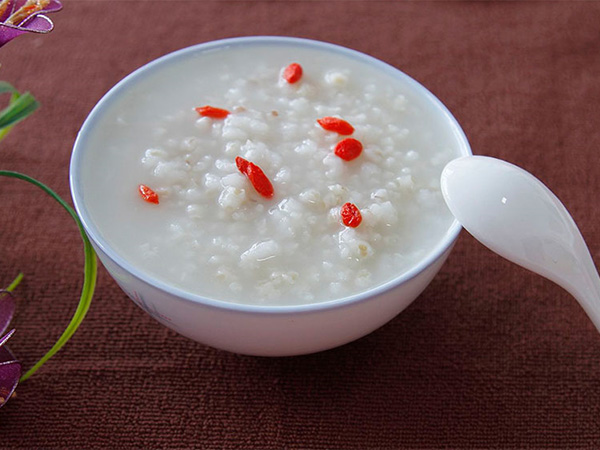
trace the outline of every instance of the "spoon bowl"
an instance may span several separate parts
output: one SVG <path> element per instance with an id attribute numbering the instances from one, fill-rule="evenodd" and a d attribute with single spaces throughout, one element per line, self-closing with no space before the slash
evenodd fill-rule
<path id="1" fill-rule="evenodd" d="M 467 156 L 451 161 L 444 169 L 441 176 L 441 187 L 444 198 L 451 212 L 469 233 L 497 254 L 560 285 L 577 299 L 600 332 L 600 278 L 587 246 L 575 222 L 562 203 L 543 183 L 528 172 L 508 162 L 486 156 Z"/>

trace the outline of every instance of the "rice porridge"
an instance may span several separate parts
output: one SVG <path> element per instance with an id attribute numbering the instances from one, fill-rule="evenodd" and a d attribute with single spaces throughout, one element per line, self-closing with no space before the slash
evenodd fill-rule
<path id="1" fill-rule="evenodd" d="M 85 143 L 87 149 L 82 167 L 82 191 L 92 219 L 103 237 L 125 259 L 154 278 L 181 289 L 210 298 L 242 303 L 280 305 L 311 303 L 349 296 L 389 281 L 410 269 L 443 239 L 453 220 L 440 194 L 439 177 L 444 164 L 459 155 L 459 139 L 437 106 L 416 92 L 409 82 L 357 58 L 304 45 L 258 43 L 184 55 L 168 66 L 158 66 L 106 106 Z"/>

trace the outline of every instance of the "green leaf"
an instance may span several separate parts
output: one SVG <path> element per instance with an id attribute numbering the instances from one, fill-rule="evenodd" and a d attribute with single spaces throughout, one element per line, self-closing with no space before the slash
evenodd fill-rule
<path id="1" fill-rule="evenodd" d="M 20 381 L 23 382 L 32 375 L 66 343 L 75 332 L 83 320 L 90 306 L 96 284 L 97 274 L 97 260 L 95 252 L 86 234 L 80 219 L 75 211 L 51 189 L 41 182 L 21 173 L 9 171 L 0 170 L 0 176 L 4 176 L 24 180 L 40 188 L 60 204 L 72 217 L 75 221 L 79 229 L 84 245 L 84 256 L 85 260 L 84 269 L 84 281 L 78 306 L 68 326 L 55 344 L 37 363 L 22 376 Z"/>
<path id="2" fill-rule="evenodd" d="M 24 119 L 39 107 L 39 102 L 28 92 L 19 96 L 14 100 L 11 99 L 10 105 L 0 112 L 0 129 L 10 126 Z"/>
<path id="3" fill-rule="evenodd" d="M 0 81 L 0 94 L 7 92 L 11 92 L 13 94 L 19 94 L 17 90 L 9 83 L 4 81 Z"/>

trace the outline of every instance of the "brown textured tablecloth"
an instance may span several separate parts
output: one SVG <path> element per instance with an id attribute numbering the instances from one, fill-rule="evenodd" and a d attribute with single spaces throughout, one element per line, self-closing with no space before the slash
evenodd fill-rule
<path id="1" fill-rule="evenodd" d="M 165 329 L 133 304 L 101 268 L 95 300 L 83 325 L 66 347 L 33 377 L 18 388 L 18 395 L 0 410 L 0 448 L 213 448 L 282 449 L 509 448 L 600 448 L 600 336 L 576 302 L 560 288 L 497 257 L 463 232 L 448 262 L 430 286 L 407 310 L 377 332 L 342 348 L 302 357 L 268 359 L 235 355 L 198 344 Z M 119 79 L 150 60 L 181 47 L 221 38 L 246 35 L 288 35 L 328 41 L 356 49 L 393 64 L 423 83 L 445 103 L 461 123 L 476 153 L 500 157 L 528 169 L 548 184 L 565 203 L 579 225 L 595 259 L 600 262 L 600 4 L 596 2 L 526 2 L 256 1 L 64 1 L 64 10 L 51 16 L 57 28 L 47 36 L 24 35 L 0 49 L 0 78 L 31 92 L 43 103 L 41 109 L 17 127 L 0 145 L 0 168 L 25 172 L 44 181 L 69 200 L 68 165 L 75 134 L 95 102 Z M 29 368 L 60 335 L 74 310 L 82 280 L 82 252 L 76 228 L 65 212 L 34 188 L 22 182 L 0 178 L 0 284 L 6 286 L 19 270 L 24 272 L 11 347 Z"/>

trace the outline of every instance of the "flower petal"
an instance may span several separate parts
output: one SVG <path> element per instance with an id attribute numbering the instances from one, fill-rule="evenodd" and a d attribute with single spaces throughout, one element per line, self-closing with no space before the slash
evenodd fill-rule
<path id="1" fill-rule="evenodd" d="M 20 24 L 18 26 L 26 31 L 45 33 L 50 32 L 53 28 L 53 24 L 51 20 L 44 15 L 35 14 L 37 15 L 27 19 L 24 23 Z"/>
<path id="2" fill-rule="evenodd" d="M 26 32 L 47 33 L 51 31 L 54 25 L 51 20 L 41 13 L 50 13 L 58 11 L 62 9 L 62 5 L 60 1 L 56 0 L 51 0 L 47 6 L 41 10 L 34 13 L 18 25 L 11 25 L 3 23 L 10 15 L 14 11 L 21 7 L 25 1 L 23 0 L 17 0 L 3 15 L 0 25 L 0 47 L 16 37 Z"/>
<path id="3" fill-rule="evenodd" d="M 27 22 L 39 14 L 50 13 L 56 12 L 62 9 L 62 3 L 58 0 L 51 0 L 43 9 L 36 10 L 32 13 L 28 13 L 28 16 L 20 23 L 14 24 L 20 26 L 25 26 Z M 9 18 L 13 13 L 17 12 L 20 8 L 26 4 L 28 0 L 18 0 L 11 2 L 13 3 L 7 7 L 5 13 L 2 18 L 3 22 Z"/>
<path id="4" fill-rule="evenodd" d="M 0 407 L 4 405 L 12 395 L 18 384 L 21 374 L 21 364 L 17 361 L 9 361 L 4 363 L 0 363 Z"/>
<path id="5" fill-rule="evenodd" d="M 13 317 L 15 311 L 16 303 L 15 298 L 13 294 L 7 291 L 0 291 L 0 336 L 4 333 Z"/>
<path id="6" fill-rule="evenodd" d="M 17 361 L 14 355 L 7 347 L 3 345 L 14 332 L 12 329 L 9 333 L 0 339 L 0 407 L 2 407 L 10 398 L 16 388 L 22 373 L 22 368 L 20 362 Z"/>
<path id="7" fill-rule="evenodd" d="M 49 13 L 56 12 L 61 10 L 63 6 L 59 0 L 51 0 L 49 4 L 39 12 L 42 13 Z"/>
<path id="8" fill-rule="evenodd" d="M 8 27 L 10 26 L 0 24 L 0 46 L 2 46 L 11 40 L 20 35 L 26 32 L 27 30 L 16 27 Z"/>
<path id="9" fill-rule="evenodd" d="M 12 329 L 14 330 L 9 331 L 6 335 L 1 338 L 0 339 L 0 348 L 2 348 L 2 347 L 14 333 L 16 329 Z M 3 359 L 2 356 L 2 354 L 0 354 L 0 362 L 3 362 L 8 360 L 7 358 Z M 14 355 L 13 358 L 14 360 Z"/>

